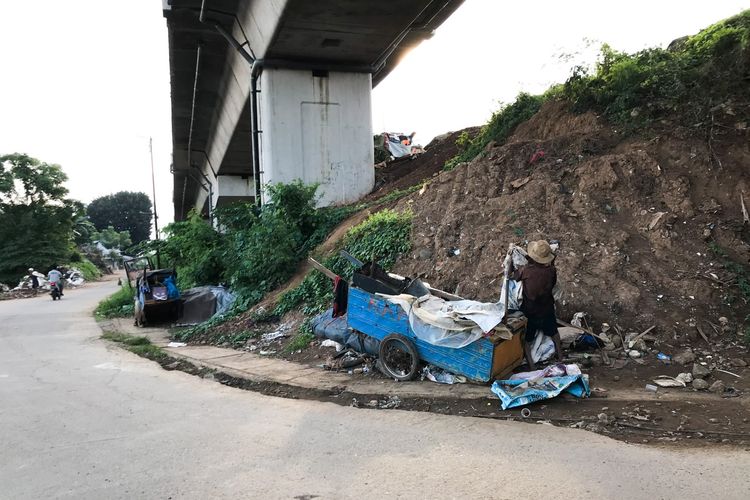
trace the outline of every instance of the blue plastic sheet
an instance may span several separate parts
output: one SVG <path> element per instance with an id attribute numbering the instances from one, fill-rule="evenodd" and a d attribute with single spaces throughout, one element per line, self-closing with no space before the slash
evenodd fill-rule
<path id="1" fill-rule="evenodd" d="M 491 389 L 501 400 L 501 406 L 503 410 L 510 408 L 526 405 L 537 401 L 554 398 L 563 392 L 569 393 L 577 397 L 588 397 L 590 393 L 587 374 L 582 374 L 563 376 L 538 378 L 527 380 L 499 380 L 494 382 Z"/>
<path id="2" fill-rule="evenodd" d="M 362 334 L 352 330 L 348 326 L 347 315 L 340 316 L 336 318 L 332 317 L 333 308 L 331 308 L 315 317 L 312 321 L 313 332 L 316 337 L 329 339 L 337 342 L 358 352 L 374 355 L 378 354 L 380 342 L 376 339 L 367 335 Z"/>

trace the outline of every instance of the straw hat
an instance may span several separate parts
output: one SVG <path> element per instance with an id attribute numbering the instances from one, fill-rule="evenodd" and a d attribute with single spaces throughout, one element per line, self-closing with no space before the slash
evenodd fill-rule
<path id="1" fill-rule="evenodd" d="M 528 244 L 527 251 L 528 256 L 536 262 L 542 264 L 549 264 L 555 257 L 548 242 L 544 240 L 540 240 L 538 241 L 533 241 Z"/>

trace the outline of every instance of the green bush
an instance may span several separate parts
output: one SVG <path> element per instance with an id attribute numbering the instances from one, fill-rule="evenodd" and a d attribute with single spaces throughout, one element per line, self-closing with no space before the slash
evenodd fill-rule
<path id="1" fill-rule="evenodd" d="M 79 257 L 79 261 L 73 261 L 65 266 L 68 268 L 77 268 L 82 274 L 85 280 L 90 281 L 95 280 L 101 277 L 101 272 L 91 261 L 86 258 L 82 257 L 78 253 Z"/>
<path id="2" fill-rule="evenodd" d="M 158 244 L 162 265 L 174 267 L 177 273 L 178 283 L 181 288 L 190 288 L 198 285 L 215 284 L 221 282 L 225 271 L 223 260 L 224 237 L 202 219 L 198 213 L 193 211 L 186 220 L 172 223 L 165 228 L 167 238 Z"/>
<path id="3" fill-rule="evenodd" d="M 409 212 L 400 213 L 389 209 L 385 209 L 370 216 L 365 221 L 349 230 L 333 255 L 324 259 L 322 264 L 338 275 L 348 280 L 352 277 L 353 269 L 350 263 L 337 254 L 342 247 L 361 261 L 369 261 L 373 258 L 386 269 L 391 269 L 399 256 L 409 251 L 411 247 L 410 233 L 413 214 Z M 313 314 L 326 309 L 334 298 L 331 280 L 320 272 L 311 272 L 299 286 L 283 295 L 278 303 L 275 313 L 281 315 L 301 305 L 305 314 Z"/>
<path id="4" fill-rule="evenodd" d="M 717 106 L 734 104 L 747 108 L 750 97 L 750 9 L 738 15 L 713 25 L 675 45 L 670 49 L 653 48 L 630 54 L 616 51 L 606 44 L 602 46 L 600 57 L 593 71 L 581 66 L 573 68 L 571 77 L 563 84 L 554 85 L 543 94 L 537 96 L 521 93 L 514 103 L 500 107 L 474 139 L 463 135 L 455 142 L 461 151 L 444 165 L 445 170 L 451 170 L 460 163 L 470 161 L 480 154 L 490 141 L 504 142 L 519 124 L 527 120 L 538 111 L 543 103 L 551 99 L 564 99 L 572 103 L 574 110 L 581 112 L 591 110 L 599 112 L 628 131 L 638 130 L 666 117 L 692 126 L 697 131 L 705 131 L 715 126 Z"/>
<path id="5" fill-rule="evenodd" d="M 653 48 L 630 54 L 616 51 L 607 45 L 603 46 L 599 60 L 593 72 L 581 67 L 575 68 L 571 77 L 562 87 L 560 96 L 571 101 L 578 111 L 593 109 L 602 112 L 612 121 L 634 129 L 647 125 L 660 118 L 689 119 L 690 124 L 707 125 L 711 123 L 712 108 L 733 96 L 745 101 L 750 97 L 750 86 L 747 82 L 750 38 L 750 9 L 734 17 L 713 25 L 667 49 Z"/>
<path id="6" fill-rule="evenodd" d="M 133 309 L 134 291 L 125 284 L 115 293 L 100 302 L 95 310 L 95 316 L 98 318 L 104 318 L 125 317 L 130 316 L 134 313 Z"/>
<path id="7" fill-rule="evenodd" d="M 513 132 L 517 126 L 532 117 L 549 97 L 548 95 L 537 96 L 521 93 L 512 104 L 505 105 L 493 114 L 488 123 L 482 127 L 477 137 L 471 138 L 465 133 L 460 136 L 456 142 L 460 150 L 458 154 L 446 162 L 444 170 L 453 170 L 459 163 L 470 161 L 478 155 L 492 140 L 502 144 Z"/>

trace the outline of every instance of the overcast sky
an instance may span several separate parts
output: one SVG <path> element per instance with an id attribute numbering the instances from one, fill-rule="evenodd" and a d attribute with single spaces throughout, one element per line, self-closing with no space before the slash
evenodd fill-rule
<path id="1" fill-rule="evenodd" d="M 123 190 L 151 192 L 148 138 L 153 136 L 158 209 L 162 224 L 172 219 L 171 144 L 168 53 L 166 25 L 161 12 L 161 0 L 104 1 L 100 0 L 0 0 L 0 153 L 25 152 L 44 161 L 61 164 L 69 177 L 70 196 L 88 202 L 99 196 Z M 484 123 L 500 102 L 510 102 L 519 91 L 541 92 L 551 84 L 565 79 L 572 64 L 592 61 L 599 43 L 605 41 L 617 49 L 631 51 L 651 46 L 666 46 L 670 41 L 750 7 L 750 0 L 631 0 L 617 3 L 588 0 L 540 0 L 534 1 L 468 0 L 430 39 L 408 55 L 394 72 L 375 89 L 373 96 L 373 123 L 375 131 L 417 131 L 416 142 L 425 144 L 436 134 Z"/>

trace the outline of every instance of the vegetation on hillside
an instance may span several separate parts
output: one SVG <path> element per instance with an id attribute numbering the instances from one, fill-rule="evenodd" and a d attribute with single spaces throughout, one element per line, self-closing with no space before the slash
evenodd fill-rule
<path id="1" fill-rule="evenodd" d="M 582 112 L 592 110 L 602 114 L 628 131 L 636 131 L 668 118 L 672 126 L 676 120 L 711 139 L 715 127 L 721 127 L 719 110 L 730 114 L 747 113 L 750 106 L 750 9 L 738 15 L 715 24 L 694 35 L 677 40 L 666 49 L 652 48 L 629 54 L 615 50 L 604 44 L 595 68 L 575 67 L 567 82 L 552 87 L 542 95 L 534 96 L 521 93 L 514 103 L 501 107 L 481 130 L 477 138 L 460 138 L 462 151 L 446 163 L 446 169 L 451 169 L 460 163 L 472 160 L 492 141 L 503 142 L 510 136 L 517 125 L 531 117 L 548 99 L 564 99 L 571 103 L 575 111 Z"/>
<path id="2" fill-rule="evenodd" d="M 323 265 L 345 279 L 350 280 L 353 272 L 353 266 L 337 253 L 341 249 L 345 249 L 354 256 L 362 261 L 369 261 L 373 258 L 387 270 L 394 265 L 398 257 L 409 251 L 411 244 L 410 237 L 412 214 L 408 212 L 401 213 L 386 209 L 372 215 L 360 224 L 350 229 L 332 254 L 324 258 Z M 300 306 L 305 314 L 313 314 L 328 308 L 333 299 L 333 288 L 330 279 L 321 273 L 315 272 L 309 274 L 299 286 L 283 295 L 274 313 L 281 315 Z"/>

